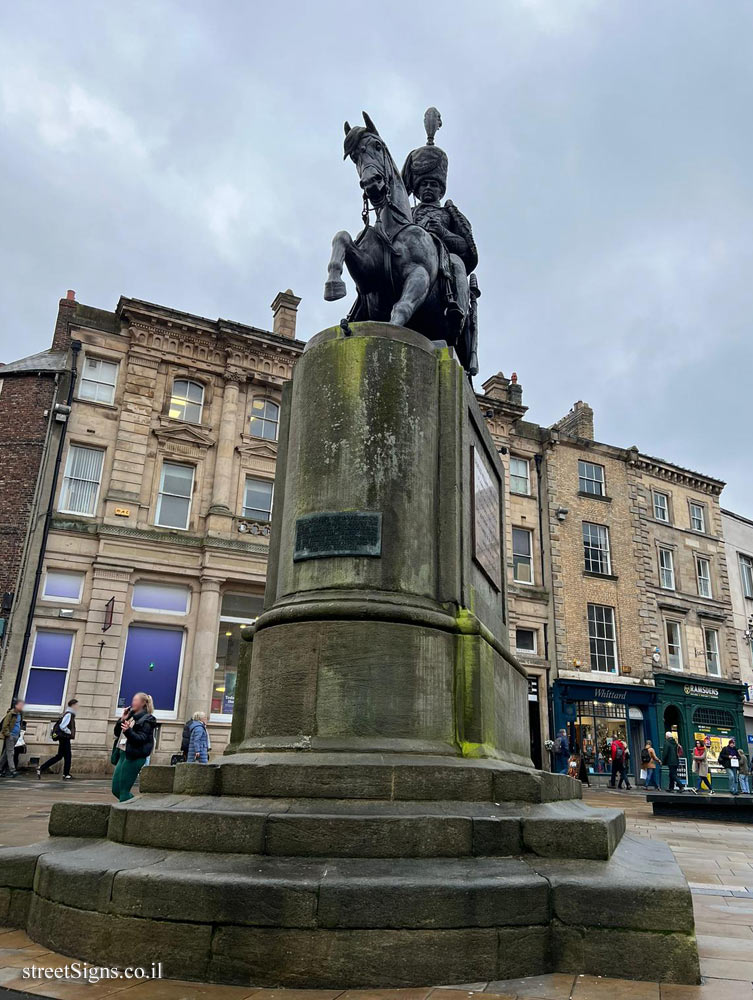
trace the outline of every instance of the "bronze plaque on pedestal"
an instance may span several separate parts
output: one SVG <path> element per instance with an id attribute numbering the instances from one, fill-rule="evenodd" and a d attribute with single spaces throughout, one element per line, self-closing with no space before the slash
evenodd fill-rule
<path id="1" fill-rule="evenodd" d="M 473 556 L 476 561 L 497 590 L 501 589 L 500 491 L 497 478 L 489 469 L 483 453 L 479 448 L 471 446 Z"/>
<path id="2" fill-rule="evenodd" d="M 321 558 L 348 556 L 356 556 L 381 557 L 381 532 L 382 514 L 374 512 L 344 511 L 315 513 L 297 518 L 294 554 L 294 561 Z"/>

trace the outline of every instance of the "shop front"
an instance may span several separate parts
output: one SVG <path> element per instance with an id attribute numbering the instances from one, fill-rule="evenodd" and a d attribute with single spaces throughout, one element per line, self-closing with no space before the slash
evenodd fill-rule
<path id="1" fill-rule="evenodd" d="M 662 742 L 666 731 L 674 732 L 685 752 L 688 770 L 692 770 L 690 762 L 695 739 L 703 740 L 707 748 L 712 786 L 715 790 L 726 791 L 728 786 L 726 773 L 718 763 L 718 756 L 723 746 L 733 737 L 739 749 L 748 751 L 743 711 L 744 685 L 718 678 L 696 677 L 691 675 L 679 676 L 675 673 L 656 673 L 655 678 L 657 689 L 657 720 L 661 727 Z"/>
<path id="2" fill-rule="evenodd" d="M 636 685 L 596 684 L 584 681 L 556 680 L 553 686 L 553 704 L 556 730 L 566 729 L 571 751 L 582 755 L 589 775 L 611 777 L 611 743 L 618 738 L 627 745 L 630 754 L 628 771 L 635 781 L 636 769 L 640 771 L 640 754 L 647 738 L 657 747 L 658 735 L 656 724 L 656 691 L 652 686 Z"/>

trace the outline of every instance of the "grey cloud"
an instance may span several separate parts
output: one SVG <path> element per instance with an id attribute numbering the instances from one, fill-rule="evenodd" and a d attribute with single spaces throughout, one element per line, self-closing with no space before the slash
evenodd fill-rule
<path id="1" fill-rule="evenodd" d="M 753 477 L 747 447 L 753 353 L 750 337 L 753 144 L 749 135 L 753 10 L 748 2 L 544 0 L 361 4 L 149 1 L 106 5 L 81 1 L 30 3 L 4 6 L 0 34 L 0 195 L 4 237 L 0 251 L 0 354 L 6 361 L 48 345 L 57 298 L 72 286 L 82 301 L 111 308 L 121 292 L 210 316 L 223 316 L 264 325 L 276 290 L 290 286 L 303 297 L 299 328 L 304 338 L 339 318 L 344 306 L 321 301 L 329 243 L 335 230 L 359 228 L 360 200 L 353 167 L 341 159 L 342 120 L 369 109 L 398 160 L 422 140 L 422 114 L 429 103 L 441 108 L 444 124 L 439 140 L 450 156 L 450 195 L 473 221 L 481 256 L 482 379 L 498 369 L 519 374 L 532 418 L 548 424 L 580 397 L 594 405 L 599 438 L 641 449 L 729 480 L 724 503 L 753 516 Z"/>

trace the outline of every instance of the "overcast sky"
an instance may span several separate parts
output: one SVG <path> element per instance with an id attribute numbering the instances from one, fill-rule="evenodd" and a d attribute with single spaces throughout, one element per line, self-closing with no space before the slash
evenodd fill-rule
<path id="1" fill-rule="evenodd" d="M 423 139 L 424 108 L 436 104 L 445 123 L 437 139 L 450 158 L 448 194 L 473 223 L 480 256 L 480 378 L 517 370 L 531 419 L 549 425 L 581 398 L 594 406 L 598 439 L 641 450 L 727 480 L 722 504 L 753 517 L 752 427 L 753 397 L 753 138 L 753 4 L 748 0 L 515 0 L 352 3 L 159 0 L 8 2 L 0 6 L 0 360 L 9 361 L 48 347 L 58 300 L 70 287 L 84 303 L 112 309 L 122 293 L 191 312 L 269 327 L 274 293 L 291 286 L 302 298 L 298 334 L 304 339 L 341 318 L 346 306 L 321 300 L 331 237 L 341 227 L 357 233 L 361 205 L 354 166 L 342 160 L 342 122 L 369 111 L 398 162 Z"/>

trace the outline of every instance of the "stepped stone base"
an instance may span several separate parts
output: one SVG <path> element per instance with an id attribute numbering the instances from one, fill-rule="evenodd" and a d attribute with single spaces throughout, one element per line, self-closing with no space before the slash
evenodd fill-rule
<path id="1" fill-rule="evenodd" d="M 142 796 L 124 805 L 55 804 L 50 817 L 50 839 L 37 845 L 0 851 L 0 922 L 25 928 L 34 939 L 55 951 L 109 966 L 161 960 L 166 976 L 248 985 L 302 988 L 392 987 L 502 979 L 560 971 L 685 983 L 700 981 L 690 892 L 668 846 L 624 834 L 624 814 L 616 809 L 591 809 L 580 801 L 581 786 L 570 779 L 487 760 L 354 755 L 347 769 L 324 753 L 233 756 L 215 766 L 150 767 L 142 771 Z"/>

